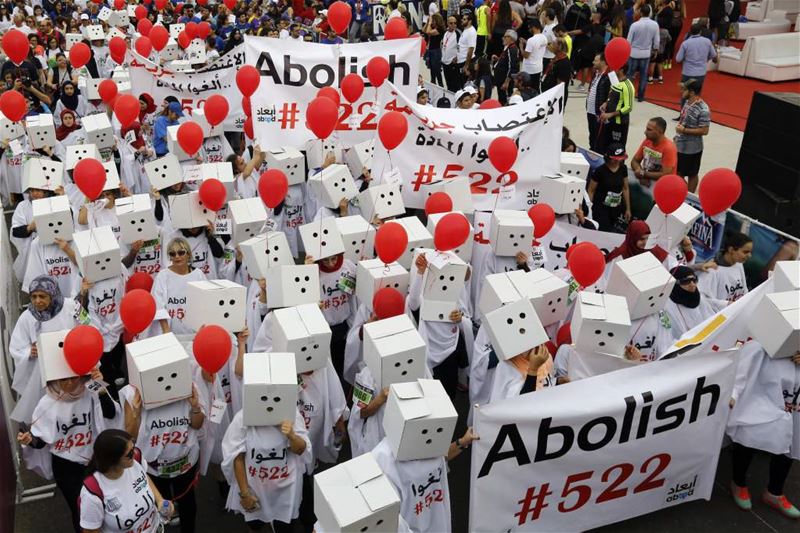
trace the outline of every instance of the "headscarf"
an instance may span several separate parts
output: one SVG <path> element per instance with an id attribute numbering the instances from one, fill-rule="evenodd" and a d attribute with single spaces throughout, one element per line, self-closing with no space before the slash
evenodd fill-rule
<path id="1" fill-rule="evenodd" d="M 332 266 L 328 266 L 320 260 L 318 264 L 320 271 L 327 273 L 332 273 L 338 271 L 342 266 L 344 259 L 344 254 L 342 253 L 335 256 L 337 261 Z"/>
<path id="2" fill-rule="evenodd" d="M 80 93 L 78 87 L 71 81 L 66 81 L 61 84 L 60 95 L 59 99 L 63 104 L 67 108 L 73 111 L 76 111 L 79 103 L 79 95 Z M 74 93 L 70 96 L 66 95 L 64 88 L 67 85 L 71 85 L 74 89 Z"/>
<path id="3" fill-rule="evenodd" d="M 60 115 L 61 119 L 61 124 L 56 130 L 56 136 L 58 141 L 64 140 L 70 133 L 81 128 L 77 123 L 77 116 L 75 111 L 71 109 L 63 109 Z M 68 127 L 64 125 L 64 117 L 69 114 L 73 116 L 74 121 L 72 127 Z"/>
<path id="4" fill-rule="evenodd" d="M 697 277 L 692 269 L 686 266 L 675 266 L 670 272 L 677 281 L 672 290 L 669 298 L 676 304 L 689 308 L 695 308 L 699 306 L 701 297 L 699 289 L 692 292 L 685 290 L 679 283 L 690 277 Z"/>
<path id="5" fill-rule="evenodd" d="M 144 122 L 146 116 L 155 112 L 156 110 L 156 106 L 153 97 L 147 93 L 143 93 L 139 95 L 139 102 L 146 102 L 146 110 L 139 110 L 139 118 L 140 124 Z"/>
<path id="6" fill-rule="evenodd" d="M 39 322 L 44 322 L 49 320 L 56 316 L 63 308 L 64 300 L 63 296 L 57 283 L 52 277 L 46 276 L 38 276 L 30 283 L 28 294 L 38 291 L 47 293 L 51 297 L 51 302 L 49 307 L 41 311 L 37 310 L 33 304 L 29 304 L 28 309 L 32 316 Z"/>
<path id="7" fill-rule="evenodd" d="M 135 140 L 131 143 L 130 143 L 132 147 L 138 149 L 146 145 L 140 133 L 141 125 L 138 121 L 135 121 L 128 126 L 121 129 L 121 135 L 124 139 L 128 133 L 128 132 L 133 131 L 135 135 Z"/>
<path id="8" fill-rule="evenodd" d="M 226 43 L 224 49 L 222 53 L 223 55 L 229 52 L 239 44 L 243 42 L 240 29 L 234 29 L 230 34 Z"/>
<path id="9" fill-rule="evenodd" d="M 649 251 L 661 262 L 665 260 L 668 254 L 661 247 L 657 246 L 650 249 L 646 249 L 638 246 L 638 242 L 642 237 L 651 233 L 649 226 L 645 221 L 635 220 L 629 224 L 624 242 L 619 246 L 610 252 L 606 257 L 606 263 L 610 263 L 614 258 L 619 257 L 626 259 L 636 256 Z"/>

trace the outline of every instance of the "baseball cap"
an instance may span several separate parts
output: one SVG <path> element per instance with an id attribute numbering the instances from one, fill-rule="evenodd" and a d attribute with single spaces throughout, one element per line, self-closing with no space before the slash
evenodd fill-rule
<path id="1" fill-rule="evenodd" d="M 472 85 L 471 84 L 467 84 L 466 86 L 465 84 L 464 90 L 467 94 L 472 95 L 474 95 L 478 93 L 477 89 Z"/>
<path id="2" fill-rule="evenodd" d="M 455 94 L 455 98 L 456 102 L 460 101 L 463 97 L 470 95 L 467 91 L 462 89 L 462 90 L 457 91 Z"/>
<path id="3" fill-rule="evenodd" d="M 168 110 L 173 113 L 177 114 L 178 117 L 182 117 L 183 115 L 182 107 L 181 107 L 180 103 L 176 102 L 171 102 L 168 107 Z"/>
<path id="4" fill-rule="evenodd" d="M 611 143 L 607 148 L 605 156 L 610 159 L 616 160 L 623 161 L 628 158 L 625 152 L 625 148 L 622 144 L 618 143 Z"/>
<path id="5" fill-rule="evenodd" d="M 325 17 L 327 17 L 328 11 L 327 9 L 323 9 L 319 11 L 319 14 Z"/>
<path id="6" fill-rule="evenodd" d="M 89 15 L 85 13 L 82 13 L 80 16 L 80 20 L 89 20 Z"/>
<path id="7" fill-rule="evenodd" d="M 429 91 L 423 86 L 418 86 L 417 91 L 417 95 L 419 96 L 422 92 L 426 93 Z"/>

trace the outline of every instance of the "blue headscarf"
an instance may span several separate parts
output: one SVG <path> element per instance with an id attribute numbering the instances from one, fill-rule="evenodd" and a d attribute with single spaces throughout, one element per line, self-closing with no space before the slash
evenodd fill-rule
<path id="1" fill-rule="evenodd" d="M 57 315 L 62 309 L 64 302 L 63 296 L 57 283 L 52 277 L 46 276 L 39 276 L 30 283 L 28 294 L 38 291 L 47 293 L 51 299 L 50 307 L 40 311 L 36 309 L 33 303 L 29 304 L 28 309 L 35 319 L 40 322 L 48 321 Z"/>

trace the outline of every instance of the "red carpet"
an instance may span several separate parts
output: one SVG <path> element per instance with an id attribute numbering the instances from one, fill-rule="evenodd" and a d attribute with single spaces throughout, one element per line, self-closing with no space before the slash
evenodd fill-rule
<path id="1" fill-rule="evenodd" d="M 731 75 L 715 71 L 708 73 L 705 80 L 702 95 L 710 108 L 712 121 L 733 128 L 744 131 L 753 93 L 757 91 L 772 92 L 800 92 L 800 80 L 774 83 Z M 647 84 L 646 101 L 676 110 L 680 107 L 680 93 L 678 87 L 681 76 L 681 65 L 673 60 L 673 68 L 663 72 L 664 84 Z M 682 34 L 686 34 L 693 18 L 703 16 L 707 13 L 708 0 L 687 0 L 687 15 Z M 743 42 L 733 42 L 733 46 L 742 46 Z M 745 10 L 745 4 L 742 2 L 742 14 Z M 676 46 L 676 52 L 680 44 L 680 39 Z"/>

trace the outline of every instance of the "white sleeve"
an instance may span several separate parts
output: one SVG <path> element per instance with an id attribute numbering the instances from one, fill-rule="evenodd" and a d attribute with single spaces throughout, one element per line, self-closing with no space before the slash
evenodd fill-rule
<path id="1" fill-rule="evenodd" d="M 82 487 L 79 498 L 80 514 L 80 526 L 85 530 L 100 530 L 103 525 L 105 513 L 103 502 L 96 496 L 91 493 L 84 487 Z"/>
<path id="2" fill-rule="evenodd" d="M 29 251 L 28 263 L 21 288 L 23 292 L 27 293 L 32 280 L 39 276 L 47 274 L 44 265 L 44 260 L 38 236 L 32 242 Z"/>

